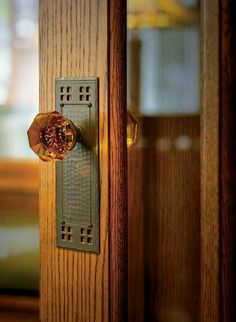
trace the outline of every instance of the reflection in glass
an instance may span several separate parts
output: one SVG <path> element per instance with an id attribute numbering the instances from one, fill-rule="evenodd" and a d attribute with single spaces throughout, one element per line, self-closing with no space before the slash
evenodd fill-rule
<path id="1" fill-rule="evenodd" d="M 128 151 L 128 275 L 129 321 L 136 322 L 199 322 L 200 302 L 200 160 L 200 63 L 199 1 L 195 0 L 128 0 L 128 108 L 138 120 L 139 131 L 136 145 Z"/>
<path id="2" fill-rule="evenodd" d="M 139 107 L 139 112 L 143 115 L 163 115 L 184 114 L 191 115 L 199 113 L 199 49 L 199 31 L 197 27 L 179 28 L 151 29 L 131 30 L 129 33 L 130 52 L 133 50 L 132 55 L 139 55 L 140 85 L 139 102 L 135 101 L 135 97 L 131 96 L 129 105 Z M 129 79 L 132 87 L 134 80 L 130 74 Z M 132 42 L 137 43 L 136 48 L 136 52 Z"/>

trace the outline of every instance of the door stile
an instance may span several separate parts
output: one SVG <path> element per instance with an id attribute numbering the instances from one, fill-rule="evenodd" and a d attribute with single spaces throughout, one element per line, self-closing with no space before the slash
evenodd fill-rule
<path id="1" fill-rule="evenodd" d="M 127 313 L 128 309 L 127 296 L 128 292 L 127 287 L 127 272 L 128 260 L 127 251 L 128 247 L 127 210 L 127 137 L 126 133 L 127 121 L 127 95 L 126 68 L 127 60 L 126 53 L 127 41 L 126 37 L 127 31 L 127 26 L 126 22 L 127 18 L 127 5 L 126 0 L 111 0 L 109 10 L 109 105 L 109 189 L 110 193 L 109 204 L 109 223 L 110 227 L 109 244 L 109 289 L 110 293 L 109 297 L 110 303 L 109 309 L 111 322 L 123 322 L 127 321 Z"/>

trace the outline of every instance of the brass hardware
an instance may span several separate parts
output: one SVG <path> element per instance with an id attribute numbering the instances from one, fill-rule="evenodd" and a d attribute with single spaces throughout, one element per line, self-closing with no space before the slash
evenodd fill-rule
<path id="1" fill-rule="evenodd" d="M 137 140 L 138 123 L 134 116 L 128 110 L 127 115 L 127 147 L 129 148 L 135 144 Z"/>

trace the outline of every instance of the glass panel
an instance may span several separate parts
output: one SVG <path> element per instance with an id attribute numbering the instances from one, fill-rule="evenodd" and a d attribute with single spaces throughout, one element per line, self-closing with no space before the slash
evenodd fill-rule
<path id="1" fill-rule="evenodd" d="M 140 75 L 139 84 L 140 88 L 139 95 L 139 102 L 136 101 L 136 97 L 130 93 L 129 104 L 134 107 L 139 106 L 139 112 L 143 115 L 147 116 L 162 115 L 184 115 L 193 115 L 199 113 L 199 31 L 197 27 L 180 27 L 176 28 L 167 28 L 159 29 L 149 28 L 129 31 L 129 45 L 130 51 L 129 55 L 139 55 L 139 61 Z M 133 83 L 133 77 L 130 75 L 129 79 L 131 88 Z M 135 50 L 133 42 L 137 46 Z"/>
<path id="2" fill-rule="evenodd" d="M 128 108 L 138 121 L 138 142 L 128 150 L 128 170 L 129 260 L 129 321 L 136 322 L 195 322 L 199 321 L 200 303 L 200 143 L 200 52 L 199 29 L 199 2 L 192 0 L 128 0 Z"/>

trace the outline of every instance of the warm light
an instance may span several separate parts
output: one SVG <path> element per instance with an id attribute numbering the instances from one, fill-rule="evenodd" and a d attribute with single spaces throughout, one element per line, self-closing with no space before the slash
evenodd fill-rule
<path id="1" fill-rule="evenodd" d="M 46 161 L 63 160 L 66 155 L 69 151 L 73 149 L 76 143 L 79 138 L 81 139 L 81 132 L 79 133 L 73 122 L 65 118 L 59 113 L 56 111 L 46 113 L 41 113 L 36 116 L 27 133 L 28 133 L 29 144 L 31 148 L 38 156 L 41 160 Z"/>
<path id="2" fill-rule="evenodd" d="M 137 133 L 138 125 L 137 121 L 129 111 L 127 113 L 127 147 L 129 148 L 136 143 L 137 139 Z"/>

